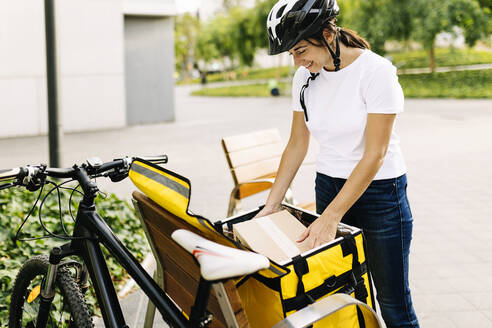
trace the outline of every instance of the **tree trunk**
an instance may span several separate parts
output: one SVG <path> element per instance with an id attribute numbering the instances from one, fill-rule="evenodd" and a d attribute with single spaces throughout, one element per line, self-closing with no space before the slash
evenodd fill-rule
<path id="1" fill-rule="evenodd" d="M 430 69 L 432 73 L 435 73 L 436 68 L 435 59 L 435 47 L 433 43 L 429 51 Z"/>

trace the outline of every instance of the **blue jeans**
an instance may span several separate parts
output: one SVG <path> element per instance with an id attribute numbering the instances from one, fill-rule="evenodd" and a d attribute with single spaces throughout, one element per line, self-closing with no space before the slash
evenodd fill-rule
<path id="1" fill-rule="evenodd" d="M 367 243 L 367 256 L 377 293 L 377 299 L 381 309 L 381 314 L 388 328 L 397 327 L 419 327 L 417 318 L 412 303 L 408 281 L 409 251 L 412 234 L 412 215 L 406 194 L 407 180 L 405 174 L 397 178 L 378 180 L 374 180 L 363 194 L 343 217 L 342 222 L 362 229 Z M 315 189 L 317 213 L 322 213 L 342 188 L 346 180 L 339 178 L 333 178 L 317 172 Z"/>

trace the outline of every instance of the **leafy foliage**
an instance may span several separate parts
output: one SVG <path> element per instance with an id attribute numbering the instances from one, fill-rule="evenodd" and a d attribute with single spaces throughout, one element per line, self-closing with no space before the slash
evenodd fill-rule
<path id="1" fill-rule="evenodd" d="M 221 61 L 227 60 L 232 64 L 237 57 L 237 52 L 234 43 L 234 35 L 233 22 L 229 15 L 219 14 L 214 19 L 203 26 L 197 41 L 197 53 L 206 63 L 213 59 L 223 60 Z"/>
<path id="2" fill-rule="evenodd" d="M 474 45 L 476 41 L 490 33 L 490 8 L 481 4 L 476 0 L 417 0 L 413 1 L 393 0 L 376 0 L 372 1 L 352 0 L 352 13 L 348 14 L 347 24 L 352 26 L 362 34 L 371 44 L 374 50 L 380 54 L 384 53 L 384 45 L 387 40 L 396 40 L 401 41 L 414 40 L 418 42 L 427 50 L 433 50 L 436 37 L 440 32 L 454 32 L 454 27 L 460 27 L 463 31 L 466 43 L 470 46 Z M 430 52 L 431 58 L 434 53 Z"/>
<path id="3" fill-rule="evenodd" d="M 338 20 L 338 25 L 353 29 L 370 42 L 373 50 L 380 54 L 385 54 L 385 41 L 416 41 L 429 51 L 430 58 L 429 65 L 433 68 L 434 58 L 434 42 L 437 35 L 442 32 L 455 33 L 457 26 L 463 31 L 466 43 L 470 46 L 474 45 L 479 39 L 484 38 L 492 32 L 492 9 L 489 0 L 417 0 L 413 1 L 397 0 L 347 0 L 338 2 L 341 8 Z M 265 25 L 269 11 L 277 0 L 257 0 L 254 7 L 247 9 L 239 6 L 241 1 L 226 0 L 222 11 L 213 19 L 205 23 L 190 22 L 192 18 L 181 17 L 176 20 L 176 31 L 194 30 L 192 33 L 176 32 L 177 67 L 183 67 L 181 54 L 185 52 L 188 57 L 193 53 L 195 63 L 202 61 L 207 64 L 214 60 L 222 62 L 224 67 L 229 70 L 245 66 L 252 67 L 257 49 L 268 49 L 268 40 Z M 185 48 L 194 50 L 186 53 Z"/>
<path id="4" fill-rule="evenodd" d="M 20 224 L 35 202 L 38 192 L 33 193 L 20 188 L 12 188 L 0 192 L 0 326 L 6 326 L 8 318 L 8 307 L 10 303 L 10 293 L 18 270 L 27 259 L 37 254 L 48 254 L 53 247 L 62 245 L 66 242 L 50 238 L 24 242 L 15 239 L 16 232 Z M 120 199 L 112 193 L 103 197 L 96 197 L 96 207 L 99 213 L 119 238 L 137 259 L 142 260 L 144 256 L 149 250 L 143 231 L 131 205 L 126 201 Z M 51 231 L 58 234 L 64 234 L 59 220 L 58 199 L 55 192 L 47 198 L 42 210 L 43 223 Z M 37 219 L 40 208 L 36 208 L 22 230 L 20 238 L 37 237 L 46 235 Z M 125 279 L 125 272 L 117 263 L 115 259 L 103 248 L 107 263 L 115 285 L 121 285 Z M 72 231 L 74 223 L 69 213 L 68 201 L 70 197 L 70 192 L 66 190 L 61 194 L 61 200 L 63 216 L 68 232 Z M 75 207 L 80 197 L 76 192 L 71 204 Z M 96 303 L 94 296 L 88 295 L 88 303 L 95 305 Z M 71 208 L 75 216 L 76 208 Z"/>
<path id="5" fill-rule="evenodd" d="M 477 1 L 473 0 L 416 0 L 414 3 L 414 10 L 415 28 L 413 36 L 416 40 L 420 41 L 427 50 L 433 47 L 436 36 L 441 32 L 453 32 L 453 27 L 457 26 L 463 28 L 466 43 L 472 47 L 479 38 L 485 35 L 487 21 L 487 17 Z"/>
<path id="6" fill-rule="evenodd" d="M 174 34 L 175 42 L 175 67 L 177 71 L 188 72 L 193 66 L 193 62 L 198 59 L 197 56 L 197 40 L 200 27 L 200 23 L 197 18 L 189 14 L 184 14 L 175 18 L 175 29 Z"/>
<path id="7" fill-rule="evenodd" d="M 257 49 L 268 47 L 268 43 L 265 26 L 266 19 L 269 12 L 275 1 L 269 0 L 258 2 L 254 8 L 246 9 L 238 6 L 230 7 L 225 13 L 221 13 L 203 26 L 197 41 L 197 50 L 199 57 L 206 62 L 210 62 L 213 59 L 222 61 L 231 68 L 238 64 L 242 66 L 252 66 Z"/>

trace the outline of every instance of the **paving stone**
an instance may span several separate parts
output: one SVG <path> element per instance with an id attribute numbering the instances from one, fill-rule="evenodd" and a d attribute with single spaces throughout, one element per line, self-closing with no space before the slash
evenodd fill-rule
<path id="1" fill-rule="evenodd" d="M 486 315 L 479 311 L 452 311 L 447 314 L 457 328 L 490 328 L 492 325 L 492 321 Z"/>

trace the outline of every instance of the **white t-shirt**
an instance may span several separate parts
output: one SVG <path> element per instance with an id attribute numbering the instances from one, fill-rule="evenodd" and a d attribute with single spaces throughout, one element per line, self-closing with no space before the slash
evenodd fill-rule
<path id="1" fill-rule="evenodd" d="M 366 122 L 368 113 L 383 113 L 388 114 L 399 113 L 403 111 L 404 99 L 403 93 L 396 74 L 396 68 L 387 60 L 369 50 L 364 50 L 362 54 L 352 63 L 337 72 L 332 72 L 322 69 L 319 76 L 305 89 L 304 99 L 307 110 L 308 120 L 306 124 L 310 132 L 320 145 L 320 151 L 317 158 L 317 171 L 328 176 L 347 179 L 357 164 L 361 159 L 364 151 Z M 376 175 L 374 180 L 393 178 L 400 176 L 406 172 L 405 162 L 399 145 L 399 139 L 393 128 L 388 149 L 382 166 Z M 297 69 L 293 81 L 292 94 L 294 111 L 303 111 L 300 101 L 300 91 L 310 75 L 309 71 L 302 66 Z"/>

